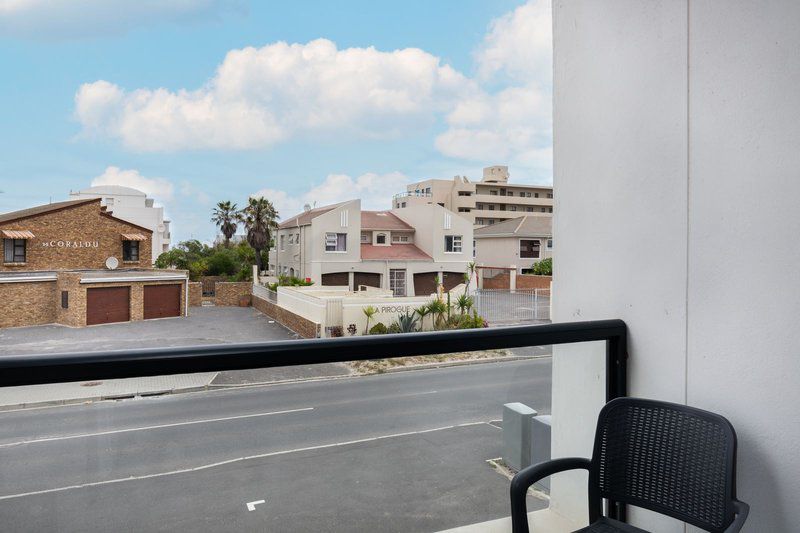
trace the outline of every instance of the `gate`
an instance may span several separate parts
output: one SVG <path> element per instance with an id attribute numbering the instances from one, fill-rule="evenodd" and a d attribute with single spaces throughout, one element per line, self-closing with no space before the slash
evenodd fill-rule
<path id="1" fill-rule="evenodd" d="M 514 324 L 536 322 L 550 322 L 550 289 L 503 290 L 497 289 L 478 289 L 474 295 L 476 311 L 492 325 L 501 324 Z"/>
<path id="2" fill-rule="evenodd" d="M 342 298 L 331 298 L 326 300 L 325 332 L 327 337 L 339 337 L 343 336 L 343 319 Z"/>

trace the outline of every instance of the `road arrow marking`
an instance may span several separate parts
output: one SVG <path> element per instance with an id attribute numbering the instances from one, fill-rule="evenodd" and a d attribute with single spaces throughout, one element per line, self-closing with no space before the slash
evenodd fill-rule
<path id="1" fill-rule="evenodd" d="M 246 504 L 248 511 L 254 511 L 256 506 L 257 505 L 266 503 L 265 502 L 265 500 L 257 500 L 259 501 L 255 501 L 246 503 Z"/>

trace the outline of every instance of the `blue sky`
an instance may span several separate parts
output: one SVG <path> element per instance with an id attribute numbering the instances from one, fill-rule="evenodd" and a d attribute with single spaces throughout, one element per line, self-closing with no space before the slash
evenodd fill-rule
<path id="1" fill-rule="evenodd" d="M 173 222 L 173 240 L 214 238 L 208 214 L 215 201 L 229 199 L 242 204 L 250 194 L 266 194 L 286 217 L 307 202 L 321 204 L 361 196 L 367 208 L 387 208 L 392 193 L 404 190 L 404 183 L 428 177 L 449 178 L 458 173 L 477 179 L 483 166 L 508 163 L 514 182 L 551 183 L 551 47 L 549 2 L 504 0 L 369 2 L 257 2 L 217 0 L 156 1 L 78 0 L 48 3 L 43 0 L 14 0 L 0 7 L 0 212 L 66 199 L 70 190 L 111 182 L 142 188 L 164 206 Z"/>

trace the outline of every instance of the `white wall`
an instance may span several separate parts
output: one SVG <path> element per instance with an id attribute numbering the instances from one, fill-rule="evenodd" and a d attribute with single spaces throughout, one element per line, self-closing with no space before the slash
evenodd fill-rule
<path id="1" fill-rule="evenodd" d="M 554 1 L 555 78 L 554 89 L 555 176 L 556 198 L 554 233 L 559 243 L 559 260 L 556 264 L 554 318 L 559 321 L 622 317 L 630 327 L 630 394 L 686 403 L 719 412 L 729 418 L 739 433 L 739 497 L 752 505 L 747 531 L 792 531 L 795 508 L 800 507 L 798 489 L 800 426 L 795 420 L 796 405 L 800 404 L 800 329 L 794 325 L 800 315 L 800 219 L 797 206 L 800 195 L 800 4 L 788 0 L 757 3 L 742 1 L 645 2 L 612 0 L 585 2 Z M 598 372 L 595 364 L 555 373 L 571 357 L 586 357 L 582 346 L 556 349 L 554 365 L 554 455 L 570 453 L 563 438 L 586 439 L 588 416 L 599 407 L 595 394 L 566 395 Z M 577 509 L 585 509 L 585 488 L 571 481 L 553 482 L 553 507 L 578 519 Z M 684 527 L 634 511 L 634 524 L 658 531 L 682 531 Z M 759 242 L 754 254 L 745 243 Z"/>

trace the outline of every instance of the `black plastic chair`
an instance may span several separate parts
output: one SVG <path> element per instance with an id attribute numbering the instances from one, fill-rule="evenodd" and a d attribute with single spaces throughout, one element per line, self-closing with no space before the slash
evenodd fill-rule
<path id="1" fill-rule="evenodd" d="M 511 508 L 514 533 L 528 533 L 526 494 L 532 483 L 556 473 L 574 469 L 586 469 L 589 473 L 589 526 L 579 532 L 606 533 L 619 532 L 640 533 L 644 530 L 602 515 L 602 499 L 633 505 L 667 515 L 711 532 L 739 532 L 747 517 L 750 506 L 736 499 L 736 436 L 732 425 L 720 415 L 683 405 L 635 398 L 618 398 L 606 404 L 599 414 L 592 459 L 576 458 L 557 459 L 531 466 L 519 472 L 511 481 Z"/>

